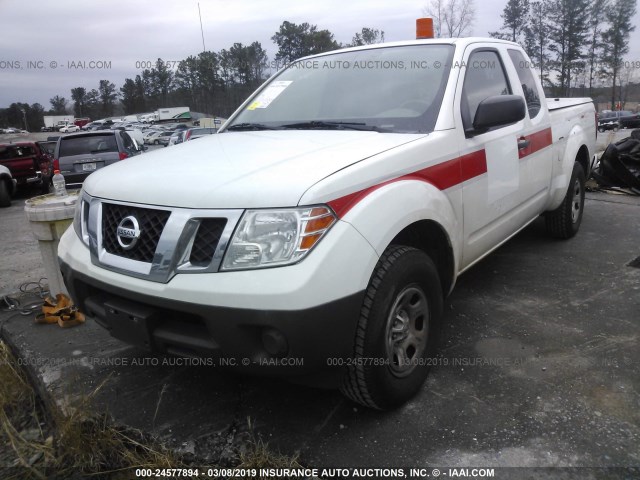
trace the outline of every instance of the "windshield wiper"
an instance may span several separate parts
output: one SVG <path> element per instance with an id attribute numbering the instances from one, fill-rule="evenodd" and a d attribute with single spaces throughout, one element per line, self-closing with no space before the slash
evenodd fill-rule
<path id="1" fill-rule="evenodd" d="M 311 121 L 307 122 L 302 122 L 282 125 L 281 128 L 298 129 L 333 129 L 340 130 L 345 129 L 365 131 L 390 132 L 389 130 L 361 122 L 350 122 L 328 121 Z"/>
<path id="2" fill-rule="evenodd" d="M 255 130 L 275 130 L 278 128 L 268 126 L 263 124 L 255 123 L 239 123 L 226 128 L 227 131 L 232 131 Z"/>

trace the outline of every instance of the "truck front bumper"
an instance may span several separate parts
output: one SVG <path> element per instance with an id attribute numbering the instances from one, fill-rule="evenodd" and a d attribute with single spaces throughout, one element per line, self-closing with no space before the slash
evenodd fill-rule
<path id="1" fill-rule="evenodd" d="M 258 270 L 201 274 L 178 274 L 165 285 L 109 271 L 91 263 L 89 252 L 70 227 L 61 240 L 59 257 L 62 274 L 69 293 L 82 312 L 105 328 L 116 338 L 148 350 L 192 357 L 211 357 L 219 364 L 249 373 L 282 376 L 311 373 L 346 364 L 346 359 L 352 357 L 356 327 L 369 278 L 378 258 L 373 249 L 352 226 L 342 223 L 333 230 L 303 262 L 292 266 Z"/>

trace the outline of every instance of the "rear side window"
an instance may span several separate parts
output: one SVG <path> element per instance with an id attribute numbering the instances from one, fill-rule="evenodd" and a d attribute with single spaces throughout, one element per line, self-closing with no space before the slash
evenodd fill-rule
<path id="1" fill-rule="evenodd" d="M 35 154 L 34 148 L 31 146 L 19 146 L 16 149 L 19 157 L 20 156 L 34 156 Z"/>
<path id="2" fill-rule="evenodd" d="M 0 160 L 8 160 L 16 157 L 17 156 L 16 152 L 15 147 L 0 147 Z"/>
<path id="3" fill-rule="evenodd" d="M 527 108 L 530 118 L 536 117 L 541 110 L 541 104 L 539 95 L 534 78 L 528 63 L 521 52 L 517 50 L 509 49 L 508 52 L 517 72 L 524 94 Z"/>
<path id="4" fill-rule="evenodd" d="M 121 134 L 124 148 L 128 150 L 134 149 L 134 144 L 130 136 L 127 132 L 122 132 Z"/>
<path id="5" fill-rule="evenodd" d="M 23 157 L 31 156 L 35 155 L 33 147 L 27 146 L 9 146 L 7 147 L 0 147 L 0 160 L 6 160 Z"/>
<path id="6" fill-rule="evenodd" d="M 463 123 L 465 130 L 470 129 L 472 127 L 476 112 L 479 104 L 488 97 L 502 95 L 507 95 L 511 93 L 510 87 L 497 51 L 488 50 L 473 52 L 470 56 L 466 66 L 466 73 L 463 87 L 461 103 L 461 112 Z"/>
<path id="7" fill-rule="evenodd" d="M 118 152 L 116 140 L 114 135 L 99 135 L 97 136 L 69 137 L 61 138 L 60 143 L 59 155 L 60 157 L 94 153 Z"/>

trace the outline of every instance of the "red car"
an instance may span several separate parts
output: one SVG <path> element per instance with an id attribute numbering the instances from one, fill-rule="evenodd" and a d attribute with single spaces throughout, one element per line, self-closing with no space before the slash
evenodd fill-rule
<path id="1" fill-rule="evenodd" d="M 19 186 L 32 185 L 40 186 L 43 193 L 48 193 L 51 182 L 53 164 L 51 155 L 41 142 L 18 142 L 16 143 L 0 144 L 0 163 L 8 168 Z"/>

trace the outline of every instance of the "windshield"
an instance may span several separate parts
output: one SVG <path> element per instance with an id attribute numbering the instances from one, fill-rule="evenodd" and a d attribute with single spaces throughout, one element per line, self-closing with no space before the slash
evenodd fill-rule
<path id="1" fill-rule="evenodd" d="M 379 48 L 348 52 L 340 52 L 330 55 L 297 61 L 271 80 L 226 129 L 230 131 L 283 128 L 308 129 L 340 129 L 371 130 L 402 133 L 427 133 L 433 130 L 438 115 L 448 76 L 454 47 L 450 45 L 417 45 L 411 46 Z"/>

